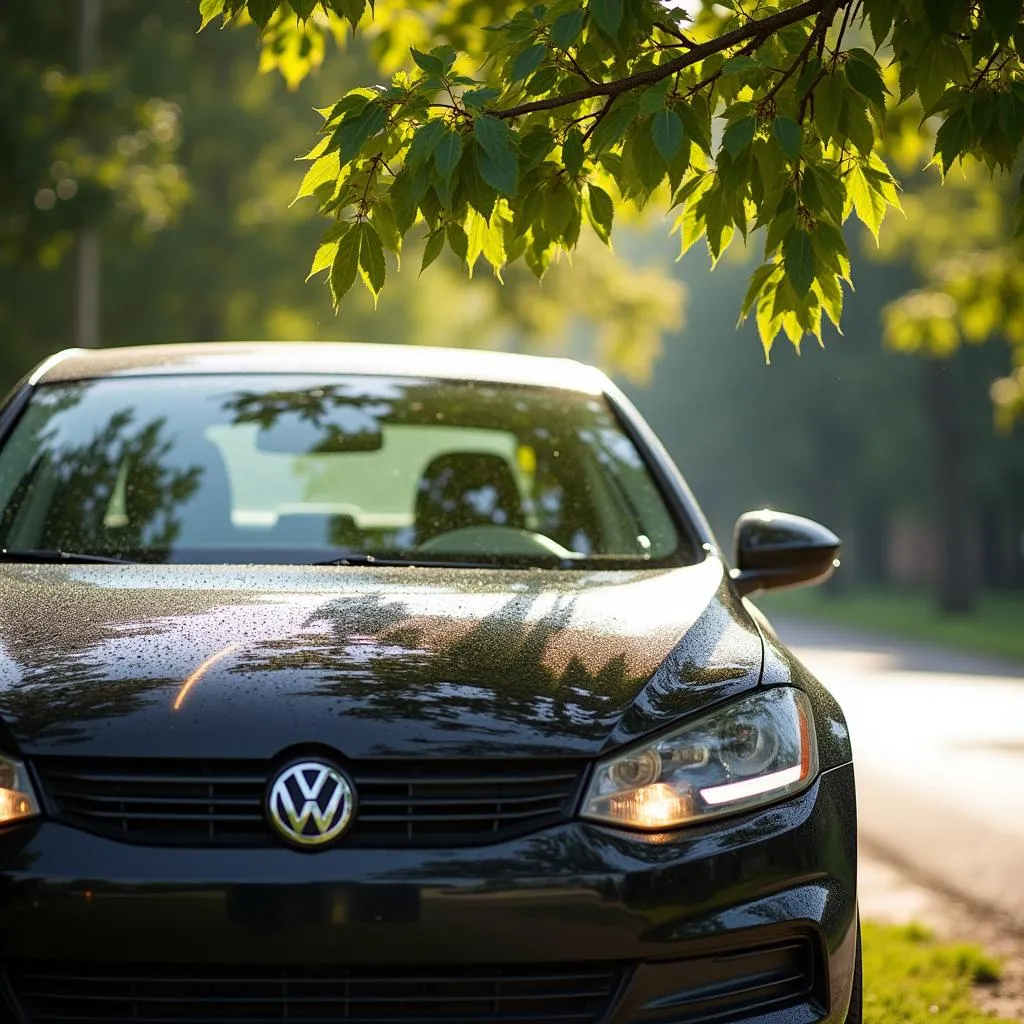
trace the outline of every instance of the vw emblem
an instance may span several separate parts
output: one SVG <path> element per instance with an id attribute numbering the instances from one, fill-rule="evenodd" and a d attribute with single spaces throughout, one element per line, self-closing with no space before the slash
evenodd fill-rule
<path id="1" fill-rule="evenodd" d="M 270 820 L 283 838 L 296 846 L 307 848 L 323 846 L 338 838 L 349 826 L 355 811 L 355 792 L 349 780 L 337 767 L 325 762 L 310 760 L 294 763 L 284 768 L 270 784 L 267 800 L 267 809 Z"/>

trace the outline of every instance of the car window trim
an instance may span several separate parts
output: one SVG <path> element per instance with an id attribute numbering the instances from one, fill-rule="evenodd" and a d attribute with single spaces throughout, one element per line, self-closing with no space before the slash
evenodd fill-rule
<path id="1" fill-rule="evenodd" d="M 688 539 L 692 548 L 692 559 L 683 564 L 698 564 L 704 561 L 710 551 L 718 551 L 718 546 L 698 506 L 682 482 L 681 472 L 670 459 L 666 450 L 655 447 L 647 435 L 657 439 L 651 427 L 643 431 L 639 412 L 624 394 L 615 389 L 603 392 L 603 397 L 620 427 L 634 446 L 652 479 L 680 535 L 680 543 Z"/>

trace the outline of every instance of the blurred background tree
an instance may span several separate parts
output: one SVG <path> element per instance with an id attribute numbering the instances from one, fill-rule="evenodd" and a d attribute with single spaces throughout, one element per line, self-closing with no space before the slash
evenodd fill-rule
<path id="1" fill-rule="evenodd" d="M 402 23 L 382 22 L 376 35 L 322 39 L 346 52 L 300 82 L 289 66 L 318 56 L 291 35 L 257 57 L 251 31 L 196 31 L 195 11 L 176 1 L 103 0 L 97 64 L 87 79 L 77 74 L 77 2 L 41 0 L 32 5 L 6 5 L 0 15 L 0 385 L 11 386 L 32 364 L 75 339 L 74 238 L 87 227 L 102 240 L 100 339 L 106 345 L 218 339 L 325 339 L 378 340 L 565 352 L 601 363 L 618 378 L 652 421 L 694 486 L 723 540 L 738 512 L 765 504 L 818 516 L 845 536 L 847 565 L 830 586 L 931 586 L 945 607 L 964 610 L 981 590 L 1024 588 L 1024 434 L 1004 416 L 994 430 L 990 383 L 1008 411 L 1018 374 L 1005 345 L 975 344 L 989 337 L 1015 340 L 1022 332 L 1019 250 L 1012 237 L 1012 182 L 976 175 L 938 187 L 932 170 L 909 176 L 905 225 L 891 216 L 879 251 L 866 231 L 848 229 L 850 251 L 866 255 L 844 311 L 844 337 L 826 328 L 825 349 L 780 347 L 767 368 L 751 323 L 736 331 L 736 312 L 754 262 L 741 251 L 724 258 L 712 275 L 705 250 L 692 248 L 681 261 L 665 222 L 637 220 L 616 236 L 615 253 L 589 243 L 539 285 L 519 267 L 507 268 L 504 286 L 480 271 L 470 282 L 453 259 L 417 281 L 420 253 L 411 251 L 374 314 L 369 296 L 355 293 L 337 318 L 323 286 L 302 279 L 321 230 L 305 210 L 289 206 L 306 167 L 295 162 L 320 120 L 313 109 L 369 78 L 424 27 L 410 9 Z M 931 151 L 913 110 L 890 124 L 890 150 L 916 171 Z M 256 74 L 257 59 L 282 74 Z"/>

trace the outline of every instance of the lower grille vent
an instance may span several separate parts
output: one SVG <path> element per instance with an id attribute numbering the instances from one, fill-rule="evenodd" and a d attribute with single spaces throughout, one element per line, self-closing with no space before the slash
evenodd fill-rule
<path id="1" fill-rule="evenodd" d="M 327 1024 L 457 1024 L 498 1021 L 507 1024 L 594 1024 L 601 1020 L 618 989 L 621 971 L 610 966 L 432 969 L 409 971 L 362 969 L 253 967 L 153 969 L 77 967 L 23 967 L 6 972 L 12 988 L 32 1024 L 118 1024 L 130 1021 L 139 1024 L 269 1024 L 282 1021 Z"/>

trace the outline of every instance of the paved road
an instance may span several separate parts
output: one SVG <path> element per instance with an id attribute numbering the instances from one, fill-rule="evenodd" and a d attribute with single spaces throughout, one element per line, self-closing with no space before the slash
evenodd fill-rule
<path id="1" fill-rule="evenodd" d="M 806 665 L 832 690 L 847 714 L 854 746 L 862 845 L 904 864 L 924 881 L 1005 913 L 1024 932 L 1024 665 L 939 650 L 931 646 L 883 639 L 838 627 L 776 617 L 772 622 Z"/>

